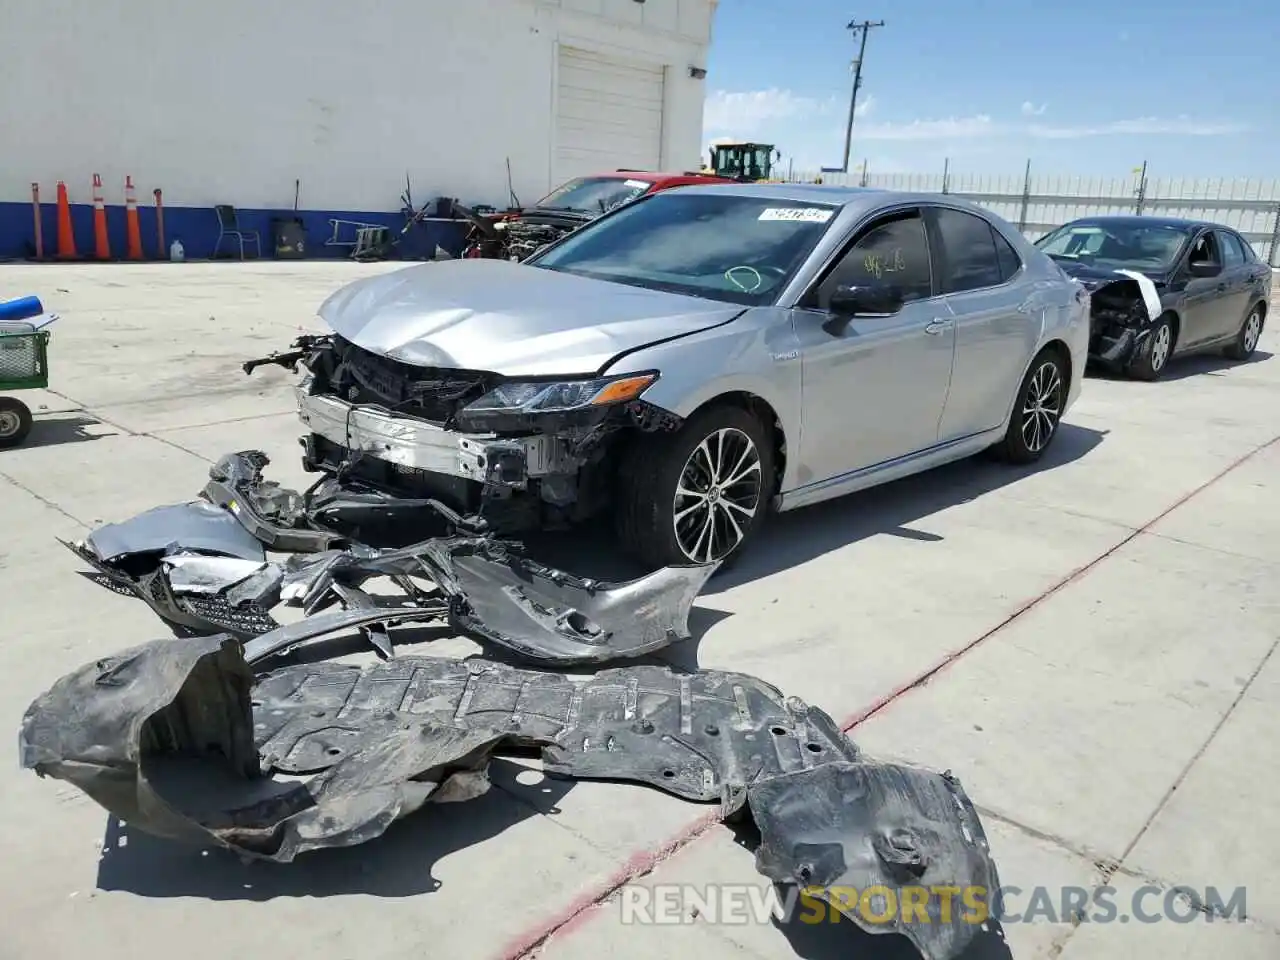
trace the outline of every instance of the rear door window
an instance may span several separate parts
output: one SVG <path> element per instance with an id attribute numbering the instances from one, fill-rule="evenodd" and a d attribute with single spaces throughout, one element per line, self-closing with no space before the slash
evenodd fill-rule
<path id="1" fill-rule="evenodd" d="M 995 245 L 1000 274 L 1000 283 L 1006 282 L 1013 278 L 1022 267 L 1021 259 L 1017 252 L 999 231 L 992 227 L 992 234 Z"/>
<path id="2" fill-rule="evenodd" d="M 1224 267 L 1228 268 L 1243 265 L 1246 261 L 1246 255 L 1238 239 L 1232 234 L 1218 230 L 1217 235 L 1221 248 Z"/>
<path id="3" fill-rule="evenodd" d="M 937 230 L 941 243 L 942 275 L 942 293 L 957 293 L 999 285 L 1005 280 L 992 229 L 985 219 L 969 213 L 943 208 L 934 208 Z"/>

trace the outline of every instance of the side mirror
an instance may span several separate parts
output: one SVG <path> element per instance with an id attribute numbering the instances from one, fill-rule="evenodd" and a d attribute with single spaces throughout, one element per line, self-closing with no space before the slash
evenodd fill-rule
<path id="1" fill-rule="evenodd" d="M 900 311 L 904 303 L 901 292 L 897 287 L 890 285 L 862 286 L 848 286 L 842 285 L 835 289 L 828 300 L 827 309 L 834 314 L 849 316 L 872 315 L 892 315 Z"/>
<path id="2" fill-rule="evenodd" d="M 1190 275 L 1195 278 L 1211 278 L 1217 276 L 1221 271 L 1221 265 L 1215 262 L 1205 261 L 1197 261 L 1188 263 L 1188 271 Z"/>

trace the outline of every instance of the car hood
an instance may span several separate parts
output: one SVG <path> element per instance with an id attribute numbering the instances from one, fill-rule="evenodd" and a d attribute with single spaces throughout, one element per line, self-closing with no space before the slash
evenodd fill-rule
<path id="1" fill-rule="evenodd" d="M 501 260 L 464 259 L 429 263 L 359 280 L 340 289 L 323 302 L 318 314 L 334 332 L 367 351 L 415 365 L 487 370 L 506 376 L 588 375 L 602 370 L 621 353 L 727 323 L 745 311 L 740 306 L 566 274 Z"/>
<path id="2" fill-rule="evenodd" d="M 1108 283 L 1121 279 L 1125 276 L 1115 269 L 1099 267 L 1078 262 L 1057 259 L 1053 260 L 1068 276 L 1078 280 L 1091 292 Z M 1148 270 L 1132 270 L 1151 279 L 1158 289 L 1164 286 L 1166 278 L 1161 272 Z"/>

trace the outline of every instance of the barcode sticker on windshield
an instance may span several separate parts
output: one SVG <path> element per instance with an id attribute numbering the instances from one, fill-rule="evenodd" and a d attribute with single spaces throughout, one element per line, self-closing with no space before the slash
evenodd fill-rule
<path id="1" fill-rule="evenodd" d="M 812 207 L 810 208 L 767 208 L 759 215 L 758 220 L 763 221 L 784 221 L 814 223 L 826 223 L 832 216 L 834 211 L 828 208 Z"/>
<path id="2" fill-rule="evenodd" d="M 651 185 L 647 182 L 632 179 L 624 181 L 624 185 L 631 188 L 645 188 Z"/>

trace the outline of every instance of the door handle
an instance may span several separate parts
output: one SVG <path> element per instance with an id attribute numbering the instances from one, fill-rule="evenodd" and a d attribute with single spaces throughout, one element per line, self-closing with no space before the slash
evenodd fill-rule
<path id="1" fill-rule="evenodd" d="M 924 331 L 930 335 L 937 335 L 950 328 L 954 324 L 952 320 L 940 318 L 936 318 L 924 327 Z"/>
<path id="2" fill-rule="evenodd" d="M 1224 282 L 1219 282 L 1215 288 L 1220 292 L 1225 291 L 1228 285 Z"/>

